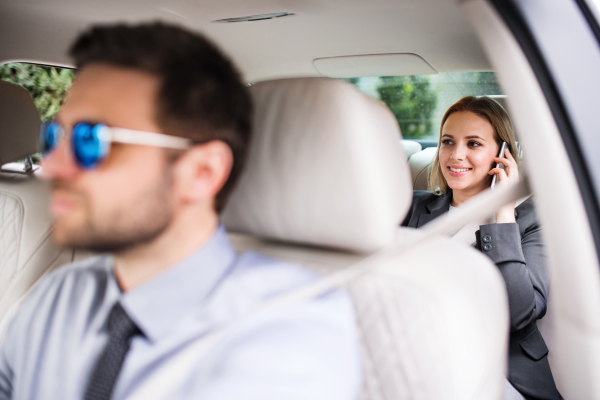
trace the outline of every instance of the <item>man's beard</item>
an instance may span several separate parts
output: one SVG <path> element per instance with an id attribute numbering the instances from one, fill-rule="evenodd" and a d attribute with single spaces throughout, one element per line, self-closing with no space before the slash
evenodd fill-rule
<path id="1" fill-rule="evenodd" d="M 160 181 L 152 187 L 136 196 L 132 204 L 123 204 L 100 218 L 94 214 L 89 201 L 84 194 L 77 193 L 85 208 L 85 222 L 76 227 L 64 228 L 58 244 L 69 247 L 101 253 L 103 252 L 118 253 L 131 249 L 150 242 L 159 236 L 167 229 L 173 218 L 173 201 L 171 193 L 171 185 L 172 181 L 171 168 L 166 168 L 165 173 Z M 55 188 L 65 188 L 59 183 L 55 183 Z"/>

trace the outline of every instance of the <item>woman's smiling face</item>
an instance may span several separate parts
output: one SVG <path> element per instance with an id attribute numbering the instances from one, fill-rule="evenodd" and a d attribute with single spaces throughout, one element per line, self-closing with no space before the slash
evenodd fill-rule
<path id="1" fill-rule="evenodd" d="M 441 145 L 439 155 L 440 167 L 449 187 L 455 192 L 460 192 L 468 198 L 482 191 L 490 186 L 492 177 L 488 174 L 494 163 L 494 158 L 498 155 L 499 147 L 494 137 L 494 130 L 492 126 L 486 119 L 468 111 L 460 111 L 450 115 L 443 126 L 441 134 Z"/>

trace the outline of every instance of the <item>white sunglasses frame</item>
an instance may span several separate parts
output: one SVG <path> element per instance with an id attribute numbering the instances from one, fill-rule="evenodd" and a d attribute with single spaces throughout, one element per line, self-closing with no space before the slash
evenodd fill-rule
<path id="1" fill-rule="evenodd" d="M 109 127 L 103 124 L 97 124 L 105 127 L 102 131 L 107 133 L 111 136 L 107 139 L 111 142 L 159 147 L 185 150 L 190 148 L 193 144 L 190 139 L 159 133 L 121 128 Z"/>

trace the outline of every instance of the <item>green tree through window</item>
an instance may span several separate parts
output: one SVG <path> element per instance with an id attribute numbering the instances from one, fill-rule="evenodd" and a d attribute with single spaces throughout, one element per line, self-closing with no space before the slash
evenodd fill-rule
<path id="1" fill-rule="evenodd" d="M 0 79 L 12 83 L 18 84 L 27 90 L 33 99 L 43 121 L 52 120 L 60 108 L 74 77 L 74 70 L 65 68 L 53 67 L 22 63 L 8 63 L 0 66 Z"/>
<path id="2" fill-rule="evenodd" d="M 380 98 L 391 110 L 400 124 L 401 131 L 406 138 L 421 138 L 431 134 L 433 123 L 431 119 L 437 105 L 437 94 L 431 87 L 429 76 L 402 76 L 382 77 L 380 86 L 377 89 Z"/>

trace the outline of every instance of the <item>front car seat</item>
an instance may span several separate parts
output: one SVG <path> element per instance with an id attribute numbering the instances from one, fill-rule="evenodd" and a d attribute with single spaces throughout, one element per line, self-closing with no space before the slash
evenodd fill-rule
<path id="1" fill-rule="evenodd" d="M 442 237 L 435 237 L 397 253 L 385 253 L 391 248 L 410 242 L 423 233 L 409 228 L 398 228 L 412 200 L 411 176 L 400 142 L 400 132 L 392 114 L 384 105 L 360 93 L 349 84 L 327 79 L 292 79 L 258 83 L 251 87 L 255 108 L 254 136 L 246 168 L 224 212 L 222 218 L 238 251 L 250 250 L 303 264 L 342 284 L 353 299 L 362 341 L 364 379 L 362 396 L 363 400 L 408 399 L 499 399 L 503 396 L 508 334 L 508 311 L 504 282 L 492 262 L 474 249 Z M 345 276 L 345 271 L 357 271 L 356 263 L 376 265 L 363 273 Z"/>

